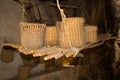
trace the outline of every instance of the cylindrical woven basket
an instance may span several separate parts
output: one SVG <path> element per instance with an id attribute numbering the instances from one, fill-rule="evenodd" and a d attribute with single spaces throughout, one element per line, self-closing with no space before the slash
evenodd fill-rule
<path id="1" fill-rule="evenodd" d="M 9 63 L 13 61 L 14 57 L 14 50 L 10 49 L 5 49 L 3 48 L 1 52 L 1 61 L 7 63 Z"/>
<path id="2" fill-rule="evenodd" d="M 63 21 L 59 22 L 56 23 L 57 27 L 58 25 L 59 35 L 59 43 L 60 47 L 64 48 L 68 48 L 72 46 L 73 47 L 79 47 L 84 45 L 84 39 L 83 28 L 84 30 L 83 26 L 84 22 L 84 18 L 80 18 L 76 17 L 77 18 L 66 18 L 64 21 L 63 23 Z M 71 42 L 71 46 L 70 44 Z"/>
<path id="3" fill-rule="evenodd" d="M 86 26 L 84 27 L 85 33 L 85 37 L 86 35 L 85 40 L 86 38 L 86 43 L 89 42 L 96 42 L 97 40 L 97 26 Z"/>
<path id="4" fill-rule="evenodd" d="M 46 26 L 45 35 L 44 42 L 44 46 L 58 46 L 58 34 L 56 26 L 48 26 L 47 28 Z"/>
<path id="5" fill-rule="evenodd" d="M 30 76 L 31 67 L 29 66 L 20 66 L 18 72 L 18 77 L 17 75 L 18 80 L 27 80 Z"/>
<path id="6" fill-rule="evenodd" d="M 37 49 L 43 46 L 43 44 L 44 32 L 46 25 L 44 24 L 30 23 L 28 23 L 20 22 L 21 37 L 21 45 L 27 48 L 32 49 Z"/>

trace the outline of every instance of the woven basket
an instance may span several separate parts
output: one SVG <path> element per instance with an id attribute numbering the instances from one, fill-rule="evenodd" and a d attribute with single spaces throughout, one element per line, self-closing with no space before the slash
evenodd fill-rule
<path id="1" fill-rule="evenodd" d="M 30 76 L 31 67 L 29 66 L 20 66 L 18 72 L 17 79 L 20 80 L 27 80 Z"/>
<path id="2" fill-rule="evenodd" d="M 32 49 L 37 49 L 43 46 L 43 44 L 44 32 L 46 25 L 44 24 L 30 23 L 28 23 L 20 22 L 21 37 L 21 45 L 27 48 Z"/>
<path id="3" fill-rule="evenodd" d="M 85 35 L 86 37 L 85 36 L 86 42 L 96 42 L 97 40 L 97 26 L 86 26 L 84 27 L 85 33 Z"/>
<path id="4" fill-rule="evenodd" d="M 68 48 L 72 46 L 73 47 L 79 47 L 84 45 L 84 39 L 83 28 L 84 30 L 83 26 L 84 22 L 84 18 L 66 18 L 63 23 L 63 21 L 61 22 L 57 22 L 56 25 L 57 25 L 59 29 L 58 28 L 59 32 L 59 43 L 60 47 L 64 48 Z M 70 44 L 71 41 L 71 46 Z"/>
<path id="5" fill-rule="evenodd" d="M 46 26 L 45 35 L 44 42 L 44 46 L 57 46 L 58 44 L 58 34 L 56 26 L 48 26 L 47 28 Z"/>
<path id="6" fill-rule="evenodd" d="M 5 49 L 3 48 L 1 52 L 1 61 L 7 63 L 9 63 L 13 61 L 14 57 L 14 50 L 10 49 Z"/>

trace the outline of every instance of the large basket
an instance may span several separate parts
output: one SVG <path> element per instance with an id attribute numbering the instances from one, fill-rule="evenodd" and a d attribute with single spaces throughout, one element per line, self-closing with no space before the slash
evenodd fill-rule
<path id="1" fill-rule="evenodd" d="M 46 25 L 44 24 L 30 23 L 28 23 L 20 22 L 21 37 L 21 45 L 27 48 L 32 49 L 37 49 L 43 46 L 43 44 L 44 32 Z"/>
<path id="2" fill-rule="evenodd" d="M 97 26 L 86 26 L 84 27 L 85 31 L 85 35 L 86 37 L 85 36 L 86 42 L 96 42 L 97 40 Z"/>
<path id="3" fill-rule="evenodd" d="M 44 42 L 44 46 L 58 46 L 58 34 L 56 26 L 48 26 L 47 28 L 46 26 L 45 35 Z"/>
<path id="4" fill-rule="evenodd" d="M 84 39 L 83 28 L 84 30 L 83 26 L 84 22 L 84 18 L 79 18 L 75 17 L 77 18 L 66 18 L 64 21 L 58 22 L 55 24 L 58 26 L 59 34 L 59 43 L 60 47 L 64 48 L 68 48 L 72 46 L 73 47 L 79 47 L 84 45 Z"/>

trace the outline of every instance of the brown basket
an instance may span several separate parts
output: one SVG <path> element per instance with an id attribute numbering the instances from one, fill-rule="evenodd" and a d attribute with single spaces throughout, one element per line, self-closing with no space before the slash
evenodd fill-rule
<path id="1" fill-rule="evenodd" d="M 1 60 L 2 62 L 9 63 L 13 61 L 14 57 L 14 51 L 11 49 L 5 49 L 3 48 L 1 52 Z"/>
<path id="2" fill-rule="evenodd" d="M 85 35 L 86 37 L 85 36 L 86 42 L 96 42 L 97 40 L 97 26 L 86 26 L 84 27 L 85 31 Z"/>
<path id="3" fill-rule="evenodd" d="M 84 39 L 83 28 L 84 30 L 83 26 L 84 22 L 84 18 L 66 18 L 63 23 L 63 21 L 61 22 L 57 22 L 56 25 L 57 25 L 59 29 L 58 28 L 59 32 L 59 43 L 60 47 L 64 48 L 68 48 L 72 46 L 73 47 L 79 47 L 84 45 Z M 70 44 L 71 41 L 71 46 Z"/>
<path id="4" fill-rule="evenodd" d="M 30 23 L 28 23 L 20 22 L 21 37 L 21 45 L 27 48 L 32 49 L 37 49 L 43 46 L 43 42 L 44 32 L 46 25 L 44 24 Z"/>
<path id="5" fill-rule="evenodd" d="M 18 72 L 18 77 L 17 75 L 18 80 L 27 80 L 30 76 L 31 67 L 29 66 L 20 66 Z"/>
<path id="6" fill-rule="evenodd" d="M 44 46 L 57 46 L 58 44 L 58 34 L 56 26 L 50 26 L 46 27 L 46 28 L 44 42 Z"/>

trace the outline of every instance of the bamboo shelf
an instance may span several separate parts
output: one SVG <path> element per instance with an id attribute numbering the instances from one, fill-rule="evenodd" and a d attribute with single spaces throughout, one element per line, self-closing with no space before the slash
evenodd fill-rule
<path id="1" fill-rule="evenodd" d="M 61 48 L 57 46 L 51 47 L 43 47 L 39 49 L 29 49 L 20 45 L 21 44 L 15 43 L 7 43 L 3 44 L 3 47 L 7 46 L 13 48 L 14 48 L 21 53 L 27 55 L 32 54 L 34 58 L 35 57 L 38 57 L 45 56 L 44 59 L 44 60 L 48 60 L 53 58 L 57 59 L 63 56 L 70 57 L 76 57 L 79 53 L 81 51 L 85 49 L 92 48 L 96 47 L 102 44 L 107 40 L 114 39 L 116 39 L 116 37 L 112 37 L 111 34 L 107 34 L 109 33 L 105 34 L 102 34 L 98 36 L 98 40 L 96 42 L 92 43 L 88 43 L 83 46 L 78 48 L 73 48 L 75 47 L 71 48 Z M 81 57 L 83 57 L 82 54 Z"/>

